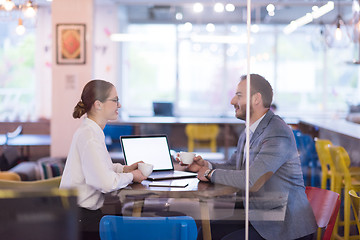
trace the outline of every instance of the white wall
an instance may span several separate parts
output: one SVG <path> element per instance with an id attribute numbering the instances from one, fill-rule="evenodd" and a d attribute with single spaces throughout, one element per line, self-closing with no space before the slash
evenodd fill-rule
<path id="1" fill-rule="evenodd" d="M 97 5 L 94 14 L 94 40 L 93 61 L 94 79 L 102 79 L 113 83 L 116 87 L 118 79 L 117 76 L 118 72 L 119 52 L 119 48 L 120 44 L 116 42 L 110 41 L 110 34 L 118 32 L 118 10 L 116 6 L 107 4 L 101 6 Z"/>
<path id="2" fill-rule="evenodd" d="M 59 156 L 63 157 L 67 155 L 73 134 L 82 120 L 72 118 L 72 114 L 74 107 L 79 100 L 83 86 L 92 78 L 92 57 L 93 35 L 93 18 L 94 4 L 92 0 L 53 0 L 52 5 L 52 93 L 52 101 L 51 132 L 52 141 L 51 150 L 51 157 Z M 63 23 L 86 24 L 86 64 L 80 65 L 58 65 L 56 62 L 56 25 Z"/>

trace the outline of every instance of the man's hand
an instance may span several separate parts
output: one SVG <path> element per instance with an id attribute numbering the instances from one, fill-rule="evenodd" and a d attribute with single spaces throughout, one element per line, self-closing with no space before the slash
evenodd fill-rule
<path id="1" fill-rule="evenodd" d="M 208 162 L 202 159 L 203 158 L 199 155 L 195 157 L 194 158 L 194 162 L 191 164 L 190 165 L 184 164 L 180 161 L 179 154 L 178 152 L 176 156 L 176 161 L 178 161 L 181 166 L 189 166 L 185 169 L 192 172 L 199 172 L 200 169 L 205 166 L 208 167 Z"/>
<path id="2" fill-rule="evenodd" d="M 208 167 L 203 167 L 199 169 L 197 177 L 200 181 L 209 182 L 209 181 L 204 175 L 206 170 L 210 170 L 209 169 Z"/>
<path id="3" fill-rule="evenodd" d="M 142 174 L 140 170 L 137 169 L 131 172 L 133 175 L 133 182 L 141 183 L 144 180 L 148 178 L 146 177 Z"/>
<path id="4" fill-rule="evenodd" d="M 123 169 L 124 174 L 125 173 L 128 173 L 133 171 L 137 169 L 138 167 L 138 163 L 142 163 L 144 161 L 139 161 L 129 166 L 125 165 Z"/>

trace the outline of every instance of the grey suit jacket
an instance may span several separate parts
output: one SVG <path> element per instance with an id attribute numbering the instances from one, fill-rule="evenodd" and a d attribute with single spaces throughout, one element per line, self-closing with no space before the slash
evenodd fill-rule
<path id="1" fill-rule="evenodd" d="M 256 192 L 250 193 L 249 205 L 249 209 L 257 209 L 276 210 L 284 205 L 279 201 L 256 201 L 256 199 L 269 197 L 278 194 L 285 198 L 286 209 L 284 221 L 254 221 L 250 219 L 251 223 L 261 236 L 266 239 L 287 240 L 299 238 L 315 232 L 317 228 L 316 221 L 311 207 L 306 196 L 300 160 L 298 155 L 294 136 L 291 129 L 281 118 L 269 110 L 259 124 L 254 133 L 250 141 L 250 148 L 249 153 L 250 157 L 249 180 L 250 189 L 258 179 L 266 173 L 270 172 L 274 173 L 269 180 Z M 225 164 L 221 165 L 213 164 L 213 166 L 216 170 L 212 176 L 211 182 L 237 187 L 243 191 L 237 193 L 244 195 L 245 185 L 245 165 L 243 162 L 245 135 L 245 131 L 243 131 L 239 138 L 237 150 Z"/>

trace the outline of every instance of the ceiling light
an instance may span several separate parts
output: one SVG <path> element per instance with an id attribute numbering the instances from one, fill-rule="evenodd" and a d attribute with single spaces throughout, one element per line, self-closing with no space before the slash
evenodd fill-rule
<path id="1" fill-rule="evenodd" d="M 315 10 L 314 9 L 312 13 L 311 13 L 314 19 L 316 19 L 320 17 L 333 10 L 334 8 L 334 3 L 333 1 L 329 1 L 328 3 L 319 8 Z"/>
<path id="2" fill-rule="evenodd" d="M 274 12 L 275 8 L 276 7 L 272 4 L 268 4 L 266 8 L 267 11 L 270 12 Z"/>
<path id="3" fill-rule="evenodd" d="M 214 6 L 214 11 L 219 13 L 224 11 L 224 5 L 221 3 L 216 3 Z"/>
<path id="4" fill-rule="evenodd" d="M 336 20 L 333 24 L 329 25 L 326 26 L 324 34 L 325 34 L 325 41 L 328 47 L 340 48 L 344 48 L 348 47 L 351 41 L 350 37 L 347 33 L 347 27 L 344 22 L 340 15 L 339 14 Z"/>
<path id="5" fill-rule="evenodd" d="M 23 25 L 22 19 L 20 17 L 18 20 L 18 24 L 15 30 L 18 35 L 22 35 L 24 34 L 26 30 L 24 26 Z"/>
<path id="6" fill-rule="evenodd" d="M 195 3 L 193 6 L 193 11 L 198 13 L 202 12 L 204 8 L 202 4 L 200 3 Z"/>
<path id="7" fill-rule="evenodd" d="M 272 12 L 268 12 L 268 15 L 271 16 L 271 17 L 275 15 L 275 12 L 273 10 Z"/>
<path id="8" fill-rule="evenodd" d="M 233 12 L 235 10 L 235 6 L 232 4 L 226 4 L 225 6 L 225 10 L 229 12 Z"/>
<path id="9" fill-rule="evenodd" d="M 177 12 L 175 16 L 176 20 L 182 20 L 183 18 L 183 14 L 179 12 L 178 13 Z"/>
<path id="10" fill-rule="evenodd" d="M 31 18 L 35 16 L 36 15 L 36 11 L 34 6 L 31 0 L 28 0 L 25 4 L 24 8 L 23 12 L 24 10 L 24 15 L 27 17 Z"/>
<path id="11" fill-rule="evenodd" d="M 3 2 L 3 7 L 4 7 L 6 11 L 11 11 L 15 6 L 14 2 L 13 2 L 10 0 L 5 0 L 4 4 Z"/>
<path id="12" fill-rule="evenodd" d="M 311 13 L 307 13 L 306 15 L 295 20 L 291 21 L 291 23 L 285 27 L 283 31 L 285 34 L 289 34 L 297 29 L 297 28 L 309 23 L 315 19 L 316 19 L 333 10 L 334 8 L 334 3 L 333 1 L 329 1 L 328 3 L 317 9 L 315 8 Z"/>
<path id="13" fill-rule="evenodd" d="M 315 5 L 312 7 L 312 11 L 316 11 L 320 8 L 319 7 Z"/>

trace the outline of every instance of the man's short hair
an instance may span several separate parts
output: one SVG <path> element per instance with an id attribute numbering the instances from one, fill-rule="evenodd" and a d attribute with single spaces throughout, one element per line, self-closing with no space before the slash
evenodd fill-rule
<path id="1" fill-rule="evenodd" d="M 270 108 L 271 102 L 272 104 L 273 94 L 273 90 L 270 84 L 265 78 L 260 75 L 256 74 L 250 74 L 250 86 L 251 96 L 258 92 L 262 95 L 263 104 L 265 108 Z M 240 81 L 245 80 L 246 80 L 247 76 L 248 75 L 244 75 L 240 77 Z"/>

